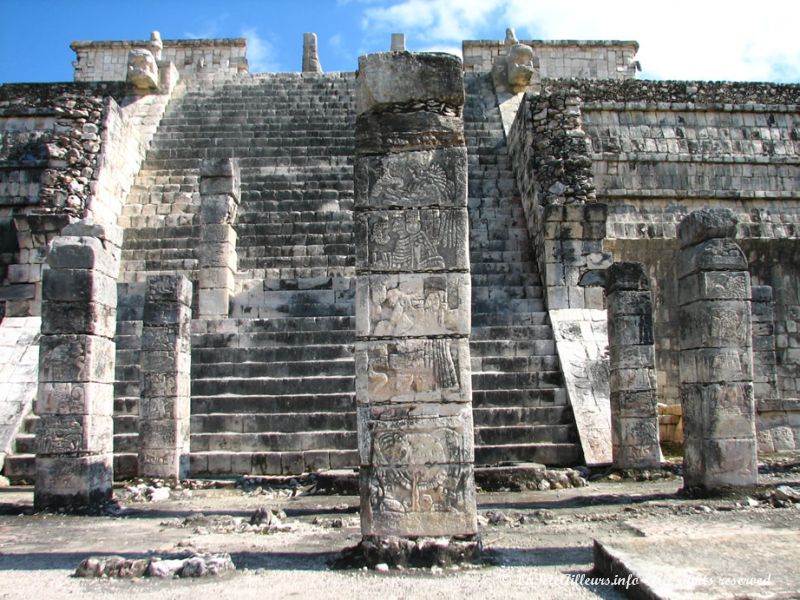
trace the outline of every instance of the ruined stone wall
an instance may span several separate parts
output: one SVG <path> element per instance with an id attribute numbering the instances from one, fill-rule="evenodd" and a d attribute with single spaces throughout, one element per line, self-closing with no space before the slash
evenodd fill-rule
<path id="1" fill-rule="evenodd" d="M 676 224 L 691 211 L 708 205 L 732 208 L 738 219 L 736 239 L 747 252 L 754 284 L 774 285 L 778 325 L 784 337 L 778 338 L 779 390 L 782 397 L 798 397 L 795 374 L 800 364 L 791 344 L 799 344 L 791 332 L 797 328 L 798 307 L 794 260 L 800 229 L 800 85 L 686 82 L 570 82 L 557 83 L 557 89 L 568 88 L 581 98 L 582 126 L 590 141 L 590 155 L 597 197 L 608 205 L 606 249 L 612 251 L 616 260 L 643 260 L 654 282 L 659 371 L 659 400 L 672 404 L 678 401 L 674 375 L 677 368 L 675 331 L 677 294 L 674 271 Z"/>
<path id="2" fill-rule="evenodd" d="M 5 240 L 0 258 L 0 301 L 5 301 L 6 314 L 13 316 L 37 315 L 41 300 L 41 274 L 48 244 L 70 220 L 88 217 L 98 222 L 115 225 L 123 204 L 170 98 L 171 88 L 160 94 L 132 97 L 124 83 L 73 83 L 69 84 L 16 84 L 0 86 L 0 228 L 15 240 Z"/>
<path id="3" fill-rule="evenodd" d="M 247 70 L 246 49 L 246 38 L 229 38 L 225 39 L 164 40 L 161 60 L 173 62 L 182 78 L 202 73 L 221 72 L 235 73 Z M 125 81 L 127 75 L 128 55 L 132 49 L 151 49 L 151 40 L 135 40 L 133 41 L 75 41 L 70 46 L 76 54 L 74 77 L 75 81 Z"/>
<path id="4" fill-rule="evenodd" d="M 69 219 L 83 216 L 95 183 L 100 161 L 102 127 L 109 105 L 106 100 L 114 95 L 121 96 L 125 88 L 114 84 L 15 84 L 0 86 L 0 218 L 5 232 L 16 238 L 8 243 L 3 257 L 0 299 L 6 302 L 6 314 L 10 316 L 38 315 L 41 296 L 41 274 L 46 255 L 47 244 L 56 236 Z"/>
<path id="5" fill-rule="evenodd" d="M 521 40 L 521 43 L 531 46 L 538 60 L 541 77 L 559 78 L 578 77 L 584 78 L 625 79 L 635 77 L 636 71 L 635 57 L 638 50 L 638 43 L 631 41 L 585 41 L 567 40 L 559 41 Z M 489 40 L 468 40 L 463 42 L 462 48 L 465 72 L 490 72 L 497 57 L 504 55 L 507 49 L 503 41 Z"/>

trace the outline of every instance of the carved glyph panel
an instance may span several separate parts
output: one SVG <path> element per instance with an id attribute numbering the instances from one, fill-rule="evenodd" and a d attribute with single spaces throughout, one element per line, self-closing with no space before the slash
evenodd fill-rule
<path id="1" fill-rule="evenodd" d="M 355 351 L 356 367 L 356 398 L 358 404 L 431 402 L 471 402 L 470 360 L 468 339 L 457 339 L 435 338 L 431 339 L 416 339 L 357 342 Z"/>
<path id="2" fill-rule="evenodd" d="M 365 208 L 420 207 L 427 206 L 450 207 L 466 207 L 467 155 L 465 147 L 450 147 L 431 150 L 405 152 L 379 156 L 357 156 L 355 163 L 355 206 Z"/>
<path id="3" fill-rule="evenodd" d="M 358 336 L 393 337 L 447 335 L 469 335 L 471 300 L 469 275 L 456 273 L 441 274 L 419 274 L 375 275 L 359 277 L 356 289 L 356 328 Z"/>
<path id="4" fill-rule="evenodd" d="M 430 536 L 477 533 L 473 468 L 471 464 L 434 464 L 432 465 L 375 466 L 361 467 L 361 491 L 362 533 L 366 535 L 422 535 Z"/>
<path id="5" fill-rule="evenodd" d="M 413 413 L 417 405 L 394 405 L 360 406 L 358 410 L 359 446 L 361 464 L 369 464 L 377 466 L 392 466 L 414 464 L 440 464 L 462 462 L 472 462 L 474 458 L 474 447 L 471 411 L 465 404 L 439 404 L 431 406 L 445 414 L 409 417 L 407 413 Z"/>
<path id="6" fill-rule="evenodd" d="M 465 209 L 440 210 L 436 209 L 373 211 L 356 214 L 356 238 L 363 241 L 356 248 L 356 265 L 360 268 L 366 268 L 377 271 L 402 272 L 456 270 L 465 270 L 469 268 L 468 231 L 468 217 Z"/>

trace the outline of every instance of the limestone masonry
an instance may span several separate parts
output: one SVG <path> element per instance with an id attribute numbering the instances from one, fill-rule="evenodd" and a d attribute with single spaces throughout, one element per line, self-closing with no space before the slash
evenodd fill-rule
<path id="1" fill-rule="evenodd" d="M 636 42 L 518 40 L 511 29 L 501 41 L 464 41 L 462 57 L 408 52 L 402 33 L 387 40 L 387 51 L 359 58 L 358 72 L 324 73 L 315 33 L 304 33 L 298 73 L 248 73 L 245 39 L 162 40 L 157 31 L 140 41 L 75 42 L 74 83 L 1 85 L 0 95 L 0 463 L 10 479 L 35 481 L 38 507 L 87 507 L 109 499 L 113 478 L 283 474 L 360 467 L 363 539 L 389 552 L 386 539 L 441 535 L 478 547 L 474 479 L 477 469 L 513 463 L 651 468 L 661 462 L 660 442 L 684 443 L 685 486 L 708 491 L 757 483 L 756 454 L 800 449 L 800 85 L 637 80 Z"/>

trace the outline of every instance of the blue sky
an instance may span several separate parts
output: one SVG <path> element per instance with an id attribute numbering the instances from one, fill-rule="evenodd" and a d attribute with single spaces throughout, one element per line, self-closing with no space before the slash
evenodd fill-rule
<path id="1" fill-rule="evenodd" d="M 720 79 L 800 82 L 800 44 L 797 29 L 800 18 L 800 0 L 761 0 L 756 4 L 742 0 L 672 0 L 667 3 L 652 3 L 640 0 L 373 0 L 192 0 L 103 0 L 0 0 L 0 82 L 70 81 L 74 56 L 68 45 L 74 40 L 147 39 L 151 30 L 160 30 L 163 39 L 198 37 L 247 37 L 251 71 L 297 71 L 300 67 L 303 32 L 312 31 L 318 34 L 321 64 L 326 71 L 355 70 L 358 54 L 388 50 L 391 32 L 406 32 L 408 49 L 460 52 L 461 39 L 503 39 L 506 26 L 514 26 L 521 39 L 634 39 L 640 42 L 639 59 L 643 67 L 642 77 L 661 79 Z"/>

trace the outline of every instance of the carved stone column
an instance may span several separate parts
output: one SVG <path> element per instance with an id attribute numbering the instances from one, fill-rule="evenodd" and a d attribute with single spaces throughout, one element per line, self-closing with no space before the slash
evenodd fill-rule
<path id="1" fill-rule="evenodd" d="M 315 33 L 303 33 L 303 47 L 302 72 L 322 73 L 322 69 L 318 54 L 317 37 Z"/>
<path id="2" fill-rule="evenodd" d="M 361 483 L 361 524 L 367 562 L 422 564 L 473 555 L 478 549 L 477 535 L 469 343 L 471 294 L 469 269 L 467 199 L 467 158 L 461 113 L 464 100 L 461 61 L 449 55 L 389 52 L 359 58 L 359 114 L 356 133 L 355 200 L 357 285 L 356 290 L 356 391 Z M 448 536 L 452 543 L 445 549 L 417 542 L 426 536 Z"/>
<path id="3" fill-rule="evenodd" d="M 43 275 L 42 333 L 39 360 L 39 386 L 35 412 L 40 418 L 36 441 L 36 476 L 34 502 L 36 509 L 87 510 L 111 499 L 113 474 L 113 388 L 115 359 L 116 287 L 119 265 L 120 236 L 118 231 L 82 222 L 64 227 L 63 234 L 52 242 L 48 259 L 49 268 Z"/>
<path id="4" fill-rule="evenodd" d="M 201 242 L 198 280 L 198 310 L 200 318 L 217 317 L 228 317 L 230 298 L 235 290 L 235 275 L 237 267 L 237 257 L 236 250 L 237 236 L 233 226 L 236 218 L 240 197 L 240 171 L 236 159 L 210 159 L 203 162 L 201 169 L 201 209 L 199 214 Z"/>
<path id="5" fill-rule="evenodd" d="M 640 263 L 614 263 L 608 270 L 606 282 L 607 291 L 611 419 L 613 466 L 620 469 L 646 469 L 659 467 L 661 458 L 658 430 L 655 359 L 653 332 L 652 303 L 648 279 Z"/>
<path id="6" fill-rule="evenodd" d="M 142 337 L 142 359 L 140 378 L 138 474 L 143 477 L 182 479 L 188 471 L 189 455 L 190 386 L 191 342 L 190 336 L 192 284 L 184 275 L 154 275 L 147 278 Z"/>
<path id="7" fill-rule="evenodd" d="M 728 487 L 754 485 L 757 481 L 756 442 L 754 411 L 750 296 L 751 290 L 747 261 L 741 249 L 734 241 L 736 222 L 732 212 L 726 209 L 696 210 L 684 218 L 679 227 L 681 247 L 678 268 L 680 303 L 680 372 L 684 430 L 684 486 L 707 491 Z"/>

